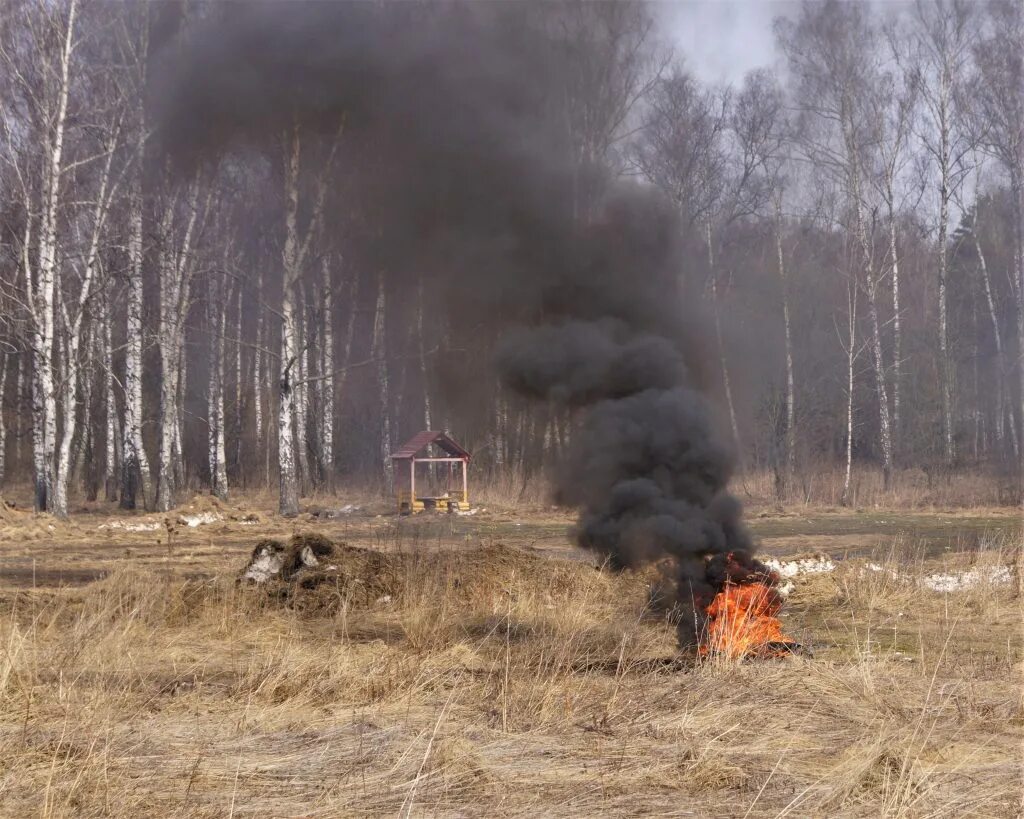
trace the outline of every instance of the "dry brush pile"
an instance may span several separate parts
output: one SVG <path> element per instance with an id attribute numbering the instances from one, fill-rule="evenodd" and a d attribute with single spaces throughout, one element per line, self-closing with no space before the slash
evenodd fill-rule
<path id="1" fill-rule="evenodd" d="M 924 566 L 895 558 L 877 564 L 849 561 L 833 572 L 796 580 L 786 627 L 815 645 L 816 657 L 761 663 L 679 661 L 672 628 L 646 604 L 650 576 L 609 573 L 582 563 L 552 560 L 497 546 L 456 552 L 380 554 L 301 537 L 282 546 L 285 557 L 320 548 L 317 566 L 297 570 L 290 579 L 254 585 L 233 577 L 168 581 L 143 572 L 121 572 L 81 589 L 8 593 L 0 604 L 0 810 L 5 815 L 412 815 L 423 813 L 486 815 L 686 813 L 728 815 L 1013 815 L 1018 808 L 1022 729 L 1020 611 L 1012 585 L 980 584 L 947 595 L 923 590 L 911 580 Z M 993 551 L 977 560 L 1005 566 L 1006 557 Z"/>

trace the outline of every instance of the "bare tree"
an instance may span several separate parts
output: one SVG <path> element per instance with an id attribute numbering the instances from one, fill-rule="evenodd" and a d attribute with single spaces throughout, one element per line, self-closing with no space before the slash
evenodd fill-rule
<path id="1" fill-rule="evenodd" d="M 966 158 L 970 149 L 970 142 L 959 103 L 967 76 L 974 36 L 974 4 L 961 0 L 918 0 L 915 7 L 913 33 L 914 61 L 910 69 L 912 85 L 921 101 L 925 116 L 920 133 L 921 141 L 932 160 L 938 180 L 937 264 L 938 284 L 938 330 L 941 364 L 944 452 L 947 463 L 952 463 L 955 456 L 953 395 L 954 370 L 950 352 L 948 307 L 948 247 L 950 207 L 969 170 Z"/>
<path id="2" fill-rule="evenodd" d="M 207 286 L 208 372 L 207 414 L 208 436 L 208 463 L 210 474 L 210 492 L 223 501 L 228 499 L 228 483 L 226 462 L 224 392 L 224 367 L 227 285 L 223 271 L 215 271 L 208 273 Z"/>
<path id="3" fill-rule="evenodd" d="M 1016 307 L 1016 323 L 1019 351 L 1017 358 L 1017 366 L 1020 389 L 1018 417 L 1024 425 L 1024 64 L 1021 59 L 1024 48 L 1024 10 L 1015 0 L 994 0 L 987 5 L 986 33 L 984 39 L 975 47 L 974 56 L 980 81 L 972 85 L 972 104 L 985 123 L 985 143 L 989 152 L 1001 163 L 1009 179 L 1012 216 L 1013 265 L 1014 273 L 1012 278 Z M 1020 463 L 1022 483 L 1024 481 L 1024 458 Z"/>
<path id="4" fill-rule="evenodd" d="M 878 31 L 871 25 L 866 7 L 829 0 L 819 5 L 803 5 L 798 21 L 779 21 L 776 28 L 781 47 L 787 56 L 802 120 L 800 127 L 801 145 L 808 161 L 830 174 L 844 192 L 848 205 L 848 227 L 859 253 L 860 280 L 866 295 L 879 418 L 879 437 L 885 489 L 891 488 L 893 468 L 892 428 L 878 294 L 880 278 L 875 249 L 873 215 L 877 208 L 869 204 L 870 174 L 877 145 L 870 104 L 882 74 L 876 44 Z"/>

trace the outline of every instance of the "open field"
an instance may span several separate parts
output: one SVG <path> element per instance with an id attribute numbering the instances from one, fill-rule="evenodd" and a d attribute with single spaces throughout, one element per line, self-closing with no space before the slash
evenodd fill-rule
<path id="1" fill-rule="evenodd" d="M 323 513 L 285 521 L 269 511 L 269 498 L 222 506 L 202 497 L 172 515 L 113 516 L 101 504 L 62 523 L 9 510 L 0 526 L 0 806 L 3 815 L 262 816 L 420 815 L 1015 816 L 1021 810 L 1024 652 L 1017 568 L 1020 517 L 1003 511 L 753 514 L 751 522 L 768 552 L 782 557 L 823 551 L 838 558 L 835 571 L 797 576 L 783 619 L 789 634 L 814 648 L 814 657 L 751 664 L 677 657 L 672 626 L 646 604 L 651 575 L 609 574 L 569 544 L 569 517 L 554 511 L 485 510 L 471 516 L 398 520 L 371 501 L 335 498 L 318 504 Z M 372 568 L 350 568 L 331 595 L 281 597 L 235 582 L 256 539 L 312 532 L 383 553 Z M 935 591 L 935 577 L 953 578 L 953 592 Z"/>

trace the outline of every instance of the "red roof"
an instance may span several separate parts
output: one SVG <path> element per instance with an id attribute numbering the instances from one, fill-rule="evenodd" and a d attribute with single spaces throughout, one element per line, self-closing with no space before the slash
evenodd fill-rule
<path id="1" fill-rule="evenodd" d="M 444 432 L 438 431 L 422 431 L 414 436 L 391 455 L 391 459 L 411 459 L 417 457 L 433 443 L 451 457 L 470 460 L 470 453 L 463 448 Z"/>

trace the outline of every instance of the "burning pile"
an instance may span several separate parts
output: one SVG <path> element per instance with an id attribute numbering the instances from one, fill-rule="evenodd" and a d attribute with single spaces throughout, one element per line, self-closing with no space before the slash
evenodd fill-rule
<path id="1" fill-rule="evenodd" d="M 734 659 L 746 657 L 784 657 L 801 647 L 784 633 L 778 616 L 782 603 L 782 598 L 775 588 L 779 579 L 778 575 L 757 561 L 745 556 L 729 553 L 708 561 L 708 577 L 720 581 L 720 590 L 703 609 L 705 620 L 699 631 L 700 642 L 699 651 L 702 656 L 716 655 Z"/>

